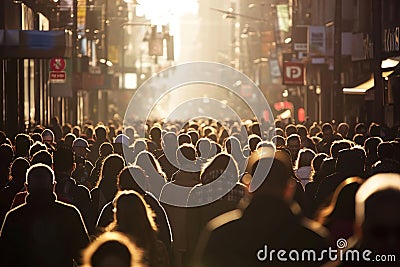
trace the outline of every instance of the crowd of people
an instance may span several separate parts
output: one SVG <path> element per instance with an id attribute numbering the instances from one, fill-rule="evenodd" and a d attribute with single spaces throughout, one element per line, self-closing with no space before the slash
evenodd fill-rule
<path id="1" fill-rule="evenodd" d="M 57 118 L 53 118 L 49 127 L 38 126 L 25 133 L 20 133 L 13 137 L 0 130 L 0 266 L 163 266 L 186 267 L 307 265 L 312 266 L 363 266 L 376 263 L 364 258 L 358 260 L 324 256 L 324 251 L 332 248 L 342 255 L 349 250 L 372 250 L 370 257 L 385 256 L 386 264 L 395 266 L 400 260 L 400 136 L 399 130 L 389 131 L 377 123 L 350 125 L 346 123 L 296 124 L 278 120 L 265 126 L 256 121 L 230 122 L 219 122 L 209 119 L 198 119 L 185 122 L 166 122 L 160 121 L 136 122 L 131 125 L 117 121 L 94 124 L 89 121 L 82 126 L 60 125 Z M 144 136 L 138 136 L 139 126 L 144 130 Z M 306 250 L 308 258 L 302 257 Z M 345 240 L 345 246 L 338 243 Z"/>

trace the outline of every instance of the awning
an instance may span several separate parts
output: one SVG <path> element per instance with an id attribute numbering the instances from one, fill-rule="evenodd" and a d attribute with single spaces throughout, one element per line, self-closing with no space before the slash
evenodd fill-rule
<path id="1" fill-rule="evenodd" d="M 374 87 L 374 78 L 372 74 L 370 78 L 370 79 L 354 87 L 344 87 L 343 90 L 343 94 L 350 95 L 363 95 L 370 89 Z M 382 72 L 382 78 L 386 78 L 391 74 L 393 73 L 393 70 L 389 71 L 386 71 Z"/>

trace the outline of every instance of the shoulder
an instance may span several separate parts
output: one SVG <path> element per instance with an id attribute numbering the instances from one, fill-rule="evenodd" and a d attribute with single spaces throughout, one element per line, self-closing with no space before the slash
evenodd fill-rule
<path id="1" fill-rule="evenodd" d="M 81 216 L 80 211 L 73 205 L 63 202 L 56 200 L 55 202 L 55 206 L 57 210 L 59 210 L 60 213 L 57 214 L 60 215 L 64 212 L 64 214 L 72 215 L 76 215 Z"/>
<path id="2" fill-rule="evenodd" d="M 4 221 L 9 220 L 18 219 L 23 217 L 21 216 L 25 211 L 27 207 L 26 203 L 24 203 L 8 211 L 5 216 Z M 1 227 L 1 223 L 0 225 Z"/>
<path id="3" fill-rule="evenodd" d="M 77 187 L 76 187 L 78 192 L 82 193 L 87 194 L 89 195 L 90 193 L 89 189 L 85 186 L 83 185 L 77 185 Z"/>

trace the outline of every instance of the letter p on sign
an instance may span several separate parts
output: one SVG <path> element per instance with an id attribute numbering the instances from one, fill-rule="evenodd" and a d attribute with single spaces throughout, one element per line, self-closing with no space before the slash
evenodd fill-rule
<path id="1" fill-rule="evenodd" d="M 285 62 L 283 63 L 284 73 L 283 84 L 288 85 L 304 85 L 304 77 L 305 79 L 304 70 L 304 64 L 299 62 Z"/>

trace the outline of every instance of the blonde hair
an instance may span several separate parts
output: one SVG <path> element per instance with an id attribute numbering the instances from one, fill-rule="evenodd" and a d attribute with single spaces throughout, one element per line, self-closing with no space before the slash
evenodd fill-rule
<path id="1" fill-rule="evenodd" d="M 147 249 L 152 241 L 156 240 L 156 235 L 158 230 L 154 218 L 155 216 L 153 211 L 140 194 L 132 190 L 126 190 L 122 191 L 119 191 L 113 202 L 114 204 L 114 220 L 107 228 L 108 231 L 120 231 L 130 236 L 139 247 Z"/>
<path id="2" fill-rule="evenodd" d="M 125 263 L 125 266 L 134 267 L 145 267 L 142 263 L 142 256 L 143 252 L 125 235 L 119 232 L 105 232 L 96 239 L 84 250 L 82 254 L 83 260 L 83 267 L 95 267 L 100 266 L 103 261 L 107 258 L 113 257 L 120 260 Z"/>

